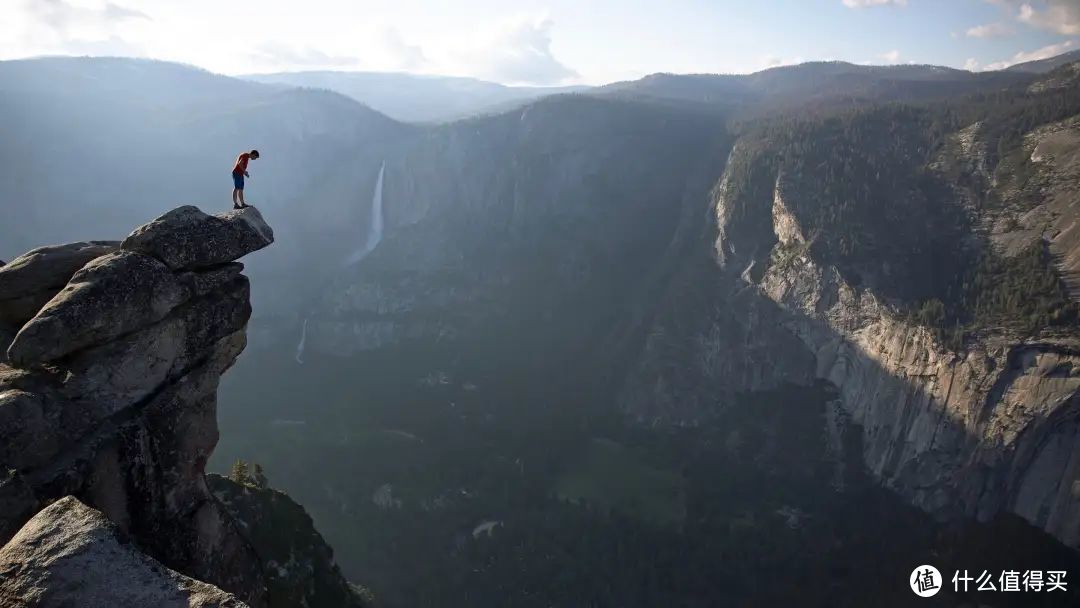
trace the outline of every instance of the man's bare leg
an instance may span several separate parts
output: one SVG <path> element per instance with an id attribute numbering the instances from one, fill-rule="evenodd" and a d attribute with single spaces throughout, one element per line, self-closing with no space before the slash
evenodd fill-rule
<path id="1" fill-rule="evenodd" d="M 249 206 L 245 203 L 244 197 L 244 193 L 242 189 L 238 189 L 237 191 L 239 198 L 239 207 L 242 208 Z"/>

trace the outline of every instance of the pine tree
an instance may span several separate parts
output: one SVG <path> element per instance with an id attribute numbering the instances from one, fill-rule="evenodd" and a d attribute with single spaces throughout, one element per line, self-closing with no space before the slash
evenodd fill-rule
<path id="1" fill-rule="evenodd" d="M 247 485 L 251 484 L 251 478 L 249 472 L 249 464 L 241 459 L 239 459 L 233 464 L 229 478 L 233 481 L 240 484 Z"/>

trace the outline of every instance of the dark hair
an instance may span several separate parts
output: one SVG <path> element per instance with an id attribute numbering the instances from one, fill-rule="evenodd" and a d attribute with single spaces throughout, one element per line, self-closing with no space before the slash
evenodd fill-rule
<path id="1" fill-rule="evenodd" d="M 251 156 L 256 157 L 256 158 L 260 156 L 259 151 L 256 149 L 252 149 L 250 153 Z"/>

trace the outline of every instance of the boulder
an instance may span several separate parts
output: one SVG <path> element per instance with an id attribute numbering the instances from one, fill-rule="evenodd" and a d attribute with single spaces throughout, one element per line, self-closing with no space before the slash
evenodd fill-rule
<path id="1" fill-rule="evenodd" d="M 122 250 L 142 253 L 156 258 L 174 270 L 206 268 L 233 261 L 247 254 L 270 245 L 274 239 L 272 230 L 262 217 L 259 211 L 253 207 L 211 215 L 205 213 L 193 206 L 183 206 L 168 212 L 156 219 L 134 230 L 121 244 Z"/>
<path id="2" fill-rule="evenodd" d="M 218 588 L 175 572 L 137 550 L 134 543 L 100 512 L 69 496 L 61 499 L 37 514 L 0 551 L 0 605 L 44 608 L 82 606 L 152 606 L 166 608 L 245 608 L 246 604 Z"/>
<path id="3" fill-rule="evenodd" d="M 40 310 L 37 315 L 23 326 L 8 349 L 8 357 L 11 364 L 20 367 L 31 366 L 56 359 L 85 347 L 103 343 L 134 330 L 157 322 L 190 296 L 190 292 L 166 266 L 152 257 L 126 251 L 119 251 L 95 259 L 75 274 L 67 285 Z"/>
<path id="4" fill-rule="evenodd" d="M 16 258 L 6 265 L 0 265 L 0 323 L 21 325 L 34 316 L 40 308 L 52 298 L 79 269 L 94 259 L 117 250 L 120 245 L 119 241 L 90 241 L 38 248 Z"/>

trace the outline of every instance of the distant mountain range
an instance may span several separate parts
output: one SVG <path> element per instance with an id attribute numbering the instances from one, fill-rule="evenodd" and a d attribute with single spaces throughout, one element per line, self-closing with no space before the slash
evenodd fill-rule
<path id="1" fill-rule="evenodd" d="M 242 78 L 261 83 L 327 89 L 346 95 L 392 118 L 407 122 L 443 122 L 474 115 L 501 111 L 548 95 L 587 90 L 585 86 L 551 87 L 513 87 L 470 78 L 373 72 L 309 71 L 251 75 Z"/>
<path id="2" fill-rule="evenodd" d="M 568 93 L 589 93 L 623 95 L 715 104 L 742 104 L 768 98 L 770 107 L 842 99 L 859 101 L 939 98 L 980 89 L 993 89 L 1015 83 L 1021 74 L 1042 74 L 1080 58 L 1080 49 L 1047 59 L 1022 63 L 1000 71 L 976 73 L 934 65 L 867 66 L 838 61 L 814 62 L 772 68 L 750 74 L 653 74 L 638 80 L 614 83 L 598 87 L 579 86 L 547 87 L 509 86 L 472 78 L 422 75 L 388 72 L 308 71 L 244 75 L 243 79 L 264 84 L 330 90 L 349 97 L 398 121 L 420 123 L 447 122 L 471 116 L 507 111 L 546 96 Z"/>

